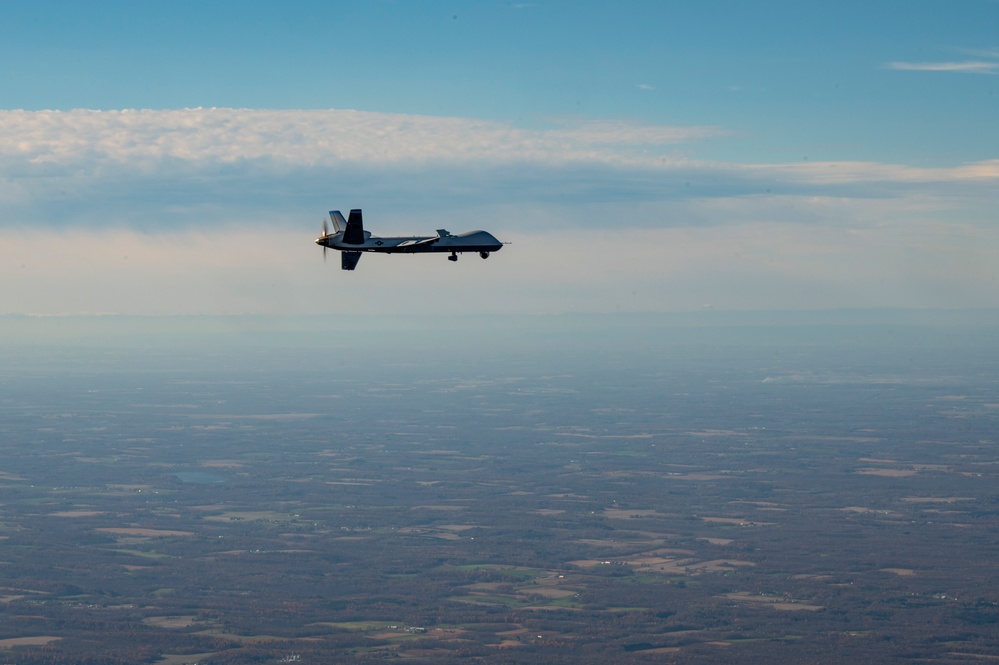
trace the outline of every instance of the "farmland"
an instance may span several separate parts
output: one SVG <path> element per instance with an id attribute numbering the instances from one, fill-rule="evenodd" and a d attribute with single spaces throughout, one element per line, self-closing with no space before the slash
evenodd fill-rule
<path id="1" fill-rule="evenodd" d="M 825 346 L 746 346 L 734 340 L 706 347 L 654 346 L 655 353 L 516 353 L 511 349 L 463 363 L 416 362 L 388 352 L 373 363 L 312 365 L 293 350 L 240 360 L 177 353 L 168 362 L 127 356 L 112 368 L 84 356 L 55 367 L 30 358 L 10 363 L 0 388 L 3 458 L 0 467 L 0 654 L 17 663 L 352 662 L 397 657 L 416 663 L 484 659 L 495 663 L 717 662 L 821 659 L 944 662 L 999 655 L 999 592 L 992 569 L 997 553 L 999 372 L 929 347 L 916 363 L 892 348 L 858 344 L 831 356 Z"/>

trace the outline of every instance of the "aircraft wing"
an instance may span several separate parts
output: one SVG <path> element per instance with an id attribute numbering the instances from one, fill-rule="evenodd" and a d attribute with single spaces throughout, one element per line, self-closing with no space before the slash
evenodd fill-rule
<path id="1" fill-rule="evenodd" d="M 358 251 L 342 251 L 341 254 L 342 270 L 354 270 L 360 258 L 362 253 Z"/>

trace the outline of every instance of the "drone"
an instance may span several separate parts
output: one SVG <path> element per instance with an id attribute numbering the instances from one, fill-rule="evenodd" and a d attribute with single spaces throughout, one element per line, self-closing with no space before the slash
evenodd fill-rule
<path id="1" fill-rule="evenodd" d="M 332 224 L 332 234 L 325 218 L 323 222 L 323 234 L 314 241 L 323 248 L 324 258 L 328 249 L 341 251 L 341 266 L 343 270 L 354 270 L 363 252 L 398 253 L 450 253 L 448 260 L 457 261 L 459 252 L 476 252 L 485 260 L 491 253 L 501 249 L 504 245 L 490 233 L 480 230 L 454 235 L 444 229 L 437 229 L 437 236 L 378 237 L 363 229 L 362 209 L 352 209 L 346 221 L 339 210 L 329 211 Z"/>

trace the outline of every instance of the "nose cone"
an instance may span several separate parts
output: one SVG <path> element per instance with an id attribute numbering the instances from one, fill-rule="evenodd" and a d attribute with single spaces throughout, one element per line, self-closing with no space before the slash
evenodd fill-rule
<path id="1" fill-rule="evenodd" d="M 483 231 L 479 231 L 482 235 L 481 239 L 484 245 L 490 246 L 490 251 L 499 251 L 503 246 L 501 242 L 490 233 Z"/>
<path id="2" fill-rule="evenodd" d="M 325 246 L 325 237 L 320 237 L 315 240 L 316 245 Z"/>
<path id="3" fill-rule="evenodd" d="M 461 251 L 497 251 L 502 248 L 503 244 L 490 233 L 482 230 L 476 230 L 457 236 L 461 244 L 469 249 Z"/>

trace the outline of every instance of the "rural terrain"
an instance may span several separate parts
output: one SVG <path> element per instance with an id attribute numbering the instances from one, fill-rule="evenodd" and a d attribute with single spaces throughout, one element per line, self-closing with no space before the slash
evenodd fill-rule
<path id="1" fill-rule="evenodd" d="M 523 663 L 989 662 L 999 657 L 999 455 L 999 366 L 985 343 L 953 349 L 935 340 L 813 336 L 796 343 L 733 334 L 677 343 L 665 332 L 633 339 L 573 342 L 571 338 L 449 350 L 382 344 L 353 353 L 341 343 L 327 351 L 269 346 L 234 349 L 91 348 L 81 351 L 28 345 L 4 356 L 0 389 L 0 662 L 25 664 L 88 663 L 472 662 Z"/>

